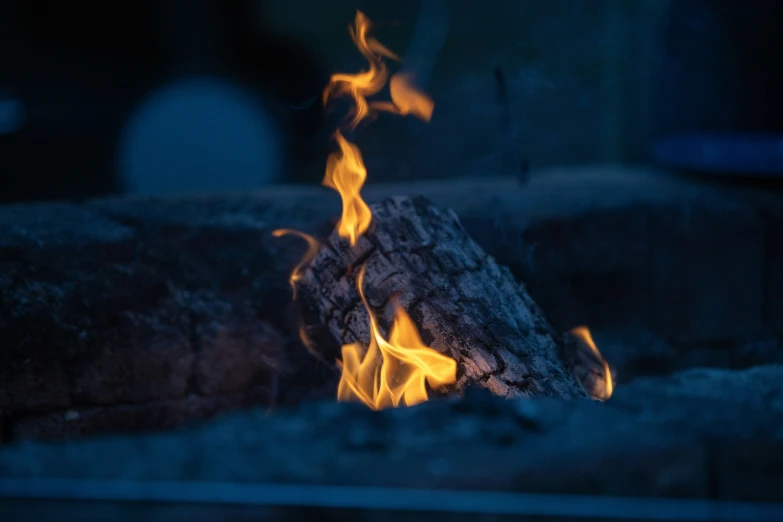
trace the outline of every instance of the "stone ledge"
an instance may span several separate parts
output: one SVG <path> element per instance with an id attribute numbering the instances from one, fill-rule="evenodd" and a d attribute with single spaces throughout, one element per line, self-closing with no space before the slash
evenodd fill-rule
<path id="1" fill-rule="evenodd" d="M 468 187 L 457 185 L 440 191 L 435 185 L 416 187 L 416 191 L 456 210 L 468 231 L 499 263 L 508 265 L 559 328 L 566 329 L 582 323 L 598 326 L 635 323 L 677 341 L 716 341 L 783 333 L 783 315 L 777 313 L 782 304 L 778 286 L 783 240 L 783 194 L 700 183 L 650 169 L 610 167 L 552 169 L 540 172 L 525 188 L 508 181 L 482 181 Z M 471 196 L 457 196 L 461 190 Z"/>
<path id="2" fill-rule="evenodd" d="M 121 403 L 179 400 L 194 392 L 209 394 L 240 393 L 259 385 L 276 389 L 280 400 L 290 402 L 315 393 L 300 384 L 314 380 L 328 386 L 329 378 L 290 337 L 288 274 L 305 247 L 297 238 L 272 238 L 271 231 L 280 227 L 296 228 L 318 235 L 326 234 L 340 209 L 337 195 L 319 187 L 273 187 L 257 194 L 151 199 L 110 199 L 78 204 L 15 205 L 0 207 L 0 332 L 4 340 L 0 355 L 0 417 Z M 510 266 L 558 328 L 565 329 L 584 323 L 596 329 L 618 328 L 650 332 L 681 352 L 692 347 L 719 346 L 724 352 L 765 338 L 778 343 L 783 327 L 783 267 L 783 196 L 778 193 L 703 184 L 647 169 L 600 167 L 541 170 L 524 186 L 514 179 L 480 179 L 367 187 L 369 201 L 391 194 L 418 193 L 456 211 L 470 235 L 501 263 Z M 777 352 L 758 356 L 758 362 L 777 361 Z M 707 355 L 711 365 L 724 366 L 719 356 Z M 220 368 L 215 361 L 234 364 L 234 368 Z"/>
<path id="3" fill-rule="evenodd" d="M 616 397 L 605 403 L 543 399 L 507 400 L 479 392 L 460 400 L 435 401 L 411 408 L 373 412 L 360 405 L 326 402 L 281 409 L 271 415 L 264 411 L 236 413 L 198 427 L 160 435 L 124 436 L 50 444 L 26 443 L 0 449 L 0 477 L 58 477 L 98 479 L 253 482 L 435 488 L 751 500 L 779 500 L 779 485 L 783 470 L 783 391 L 780 386 L 783 366 L 766 366 L 743 371 L 692 370 L 666 377 L 645 379 L 618 389 Z"/>

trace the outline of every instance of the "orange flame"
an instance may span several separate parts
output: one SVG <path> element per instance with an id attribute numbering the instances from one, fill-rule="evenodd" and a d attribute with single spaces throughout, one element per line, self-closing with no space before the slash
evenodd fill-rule
<path id="1" fill-rule="evenodd" d="M 581 326 L 571 330 L 571 334 L 583 341 L 592 351 L 597 357 L 604 367 L 605 388 L 602 395 L 604 400 L 610 398 L 613 392 L 613 381 L 609 365 L 601 354 L 593 340 L 590 330 L 585 326 Z"/>
<path id="2" fill-rule="evenodd" d="M 455 360 L 432 349 L 424 344 L 413 321 L 400 305 L 396 304 L 394 318 L 387 341 L 380 335 L 377 320 L 372 312 L 362 288 L 366 270 L 363 264 L 357 278 L 357 286 L 360 296 L 369 316 L 370 328 L 370 343 L 363 355 L 360 343 L 347 344 L 342 347 L 342 373 L 338 388 L 338 401 L 358 400 L 375 410 L 404 405 L 411 406 L 428 400 L 427 382 L 433 389 L 456 382 L 457 365 Z"/>
<path id="3" fill-rule="evenodd" d="M 423 93 L 417 90 L 413 85 L 413 74 L 410 72 L 400 72 L 393 75 L 390 80 L 390 95 L 393 102 L 397 106 L 398 114 L 403 115 L 411 114 L 425 121 L 430 122 L 434 108 L 434 103 L 432 99 Z"/>
<path id="4" fill-rule="evenodd" d="M 359 342 L 342 346 L 342 372 L 338 390 L 338 401 L 358 400 L 374 409 L 416 404 L 428 400 L 427 383 L 432 388 L 454 383 L 456 379 L 456 361 L 426 346 L 421 339 L 415 324 L 400 305 L 396 305 L 394 318 L 387 341 L 380 335 L 378 325 L 362 289 L 366 269 L 362 265 L 357 280 L 358 291 L 370 318 L 371 341 L 364 353 Z M 363 119 L 373 116 L 373 111 L 381 110 L 403 115 L 412 114 L 426 121 L 430 120 L 434 105 L 431 99 L 413 87 L 413 75 L 407 72 L 394 74 L 390 82 L 391 102 L 368 102 L 367 97 L 377 94 L 384 86 L 389 76 L 383 57 L 399 60 L 397 56 L 368 34 L 371 23 L 361 11 L 357 11 L 353 27 L 349 28 L 352 39 L 369 64 L 369 69 L 356 74 L 339 73 L 332 76 L 323 93 L 324 105 L 334 95 L 350 95 L 354 103 L 350 128 L 354 129 Z M 338 235 L 354 245 L 372 223 L 372 212 L 359 194 L 368 176 L 360 150 L 337 130 L 334 135 L 340 150 L 329 155 L 322 184 L 340 193 L 343 206 L 342 216 L 337 226 Z M 296 300 L 296 286 L 306 265 L 314 258 L 321 246 L 315 239 L 296 230 L 280 229 L 273 232 L 276 237 L 293 233 L 309 242 L 308 252 L 292 272 L 289 280 Z M 306 348 L 318 357 L 304 328 L 300 328 L 299 335 Z"/>
<path id="5" fill-rule="evenodd" d="M 410 72 L 398 72 L 391 76 L 389 83 L 390 91 L 392 102 L 374 102 L 369 105 L 372 109 L 390 112 L 404 116 L 409 114 L 415 116 L 424 121 L 430 122 L 434 108 L 434 103 L 432 99 L 425 94 L 417 90 L 413 85 L 414 74 Z"/>
<path id="6" fill-rule="evenodd" d="M 297 283 L 302 277 L 304 269 L 316 256 L 321 246 L 318 240 L 308 234 L 292 229 L 277 229 L 272 232 L 274 237 L 281 237 L 285 235 L 295 235 L 305 240 L 308 244 L 308 248 L 305 254 L 292 271 L 289 280 L 290 286 L 292 287 L 293 299 L 295 302 L 297 295 Z M 306 328 L 303 325 L 299 327 L 299 338 L 307 350 L 314 356 L 320 359 L 322 358 L 317 352 L 314 345 L 307 334 Z"/>
<path id="7" fill-rule="evenodd" d="M 402 115 L 412 114 L 426 121 L 431 118 L 434 105 L 431 99 L 413 87 L 413 77 L 411 73 L 396 73 L 390 81 L 390 91 L 392 102 L 368 102 L 367 97 L 378 93 L 384 86 L 389 76 L 388 68 L 383 60 L 384 57 L 399 60 L 397 56 L 374 38 L 368 36 L 372 22 L 358 9 L 353 26 L 348 29 L 359 52 L 368 60 L 369 69 L 356 74 L 341 73 L 333 74 L 323 93 L 323 102 L 327 103 L 333 95 L 348 95 L 354 100 L 353 116 L 349 127 L 354 128 L 364 119 L 373 115 L 371 110 L 383 110 Z M 341 152 L 328 156 L 323 184 L 337 191 L 342 198 L 343 212 L 337 228 L 339 236 L 348 239 L 351 245 L 355 245 L 359 236 L 367 230 L 372 220 L 372 213 L 359 194 L 368 174 L 360 152 L 355 145 L 348 142 L 338 130 L 334 134 Z"/>
<path id="8" fill-rule="evenodd" d="M 315 257 L 319 250 L 320 244 L 315 238 L 305 233 L 291 229 L 277 229 L 272 232 L 274 237 L 281 237 L 285 235 L 295 235 L 305 240 L 308 244 L 308 250 L 300 261 L 293 270 L 289 278 L 289 282 L 293 291 L 293 299 L 296 300 L 297 290 L 297 282 L 301 279 L 304 268 Z"/>
<path id="9" fill-rule="evenodd" d="M 400 61 L 399 57 L 374 38 L 367 36 L 371 27 L 371 22 L 362 12 L 357 10 L 354 26 L 349 28 L 352 39 L 360 52 L 368 61 L 369 69 L 356 74 L 341 73 L 333 74 L 323 93 L 322 100 L 325 105 L 333 95 L 346 95 L 352 97 L 354 101 L 353 116 L 349 124 L 350 129 L 354 129 L 363 119 L 373 116 L 372 110 L 388 111 L 399 115 L 413 115 L 425 121 L 430 121 L 435 103 L 430 98 L 413 87 L 413 76 L 411 72 L 400 72 L 392 75 L 390 82 L 390 93 L 392 102 L 368 102 L 367 97 L 377 94 L 384 86 L 389 76 L 388 68 L 383 60 L 384 57 Z"/>
<path id="10" fill-rule="evenodd" d="M 353 98 L 355 105 L 350 126 L 353 130 L 365 117 L 371 116 L 369 104 L 366 98 L 378 93 L 384 86 L 388 77 L 388 69 L 382 58 L 386 57 L 399 60 L 399 58 L 374 38 L 367 36 L 372 23 L 362 12 L 357 10 L 354 26 L 349 28 L 351 37 L 359 51 L 367 60 L 369 64 L 369 69 L 356 74 L 338 73 L 332 75 L 328 84 L 323 93 L 323 101 L 324 105 L 333 95 L 347 95 Z"/>
<path id="11" fill-rule="evenodd" d="M 335 131 L 335 137 L 340 148 L 340 153 L 333 153 L 328 156 L 325 175 L 322 184 L 337 191 L 341 196 L 343 208 L 342 216 L 337 226 L 338 235 L 343 238 L 349 239 L 351 245 L 355 245 L 359 236 L 367 230 L 372 220 L 371 210 L 361 197 L 360 192 L 367 176 L 361 153 L 357 146 L 348 142 L 339 131 Z"/>

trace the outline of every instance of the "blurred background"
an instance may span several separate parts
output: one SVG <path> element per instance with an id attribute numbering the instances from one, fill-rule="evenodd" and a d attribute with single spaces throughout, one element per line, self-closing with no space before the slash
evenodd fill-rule
<path id="1" fill-rule="evenodd" d="M 423 85 L 436 101 L 435 113 L 430 124 L 384 114 L 352 136 L 363 150 L 371 181 L 466 177 L 493 174 L 515 174 L 551 164 L 644 163 L 660 139 L 683 132 L 783 133 L 783 78 L 778 50 L 783 48 L 783 3 L 778 0 L 398 0 L 394 2 L 355 0 L 143 0 L 107 2 L 41 0 L 6 0 L 0 4 L 0 201 L 78 199 L 118 193 L 151 194 L 242 191 L 282 182 L 319 183 L 338 114 L 322 110 L 319 94 L 332 71 L 357 71 L 365 65 L 346 31 L 358 7 L 371 17 L 378 39 L 416 65 Z"/>

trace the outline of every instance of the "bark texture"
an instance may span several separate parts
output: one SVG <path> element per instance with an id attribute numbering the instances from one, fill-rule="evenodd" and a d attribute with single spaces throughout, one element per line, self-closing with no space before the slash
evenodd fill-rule
<path id="1" fill-rule="evenodd" d="M 355 285 L 359 265 L 366 264 L 365 292 L 370 304 L 381 318 L 391 297 L 396 296 L 420 328 L 423 340 L 431 347 L 454 358 L 458 364 L 456 390 L 475 384 L 503 397 L 545 396 L 586 397 L 585 391 L 563 364 L 559 356 L 559 335 L 550 325 L 523 286 L 515 281 L 508 269 L 500 266 L 466 233 L 454 212 L 437 208 L 424 197 L 390 197 L 373 205 L 374 225 L 353 248 L 333 232 L 304 275 L 298 292 L 305 307 L 316 312 L 320 321 L 326 324 L 334 337 L 346 343 L 369 340 L 368 316 Z"/>

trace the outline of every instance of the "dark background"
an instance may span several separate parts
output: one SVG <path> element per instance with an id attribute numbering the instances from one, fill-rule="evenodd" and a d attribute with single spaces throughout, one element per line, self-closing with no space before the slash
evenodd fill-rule
<path id="1" fill-rule="evenodd" d="M 7 0 L 0 5 L 0 196 L 3 201 L 79 198 L 122 192 L 173 193 L 247 190 L 275 182 L 319 183 L 335 115 L 325 117 L 317 97 L 331 71 L 355 71 L 364 66 L 346 31 L 358 6 L 376 23 L 376 36 L 394 50 L 404 54 L 419 16 L 421 1 L 209 0 L 60 1 L 52 0 Z M 484 0 L 449 2 L 448 33 L 435 62 L 427 63 L 436 110 L 431 124 L 385 116 L 355 133 L 373 181 L 438 178 L 515 173 L 524 164 L 645 163 L 654 140 L 683 131 L 782 131 L 783 115 L 779 25 L 783 4 L 775 0 Z"/>

